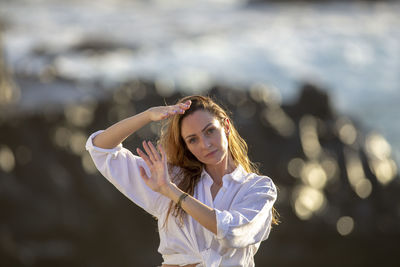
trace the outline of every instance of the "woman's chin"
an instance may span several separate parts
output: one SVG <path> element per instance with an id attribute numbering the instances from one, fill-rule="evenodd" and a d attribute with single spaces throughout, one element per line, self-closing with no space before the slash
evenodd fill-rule
<path id="1" fill-rule="evenodd" d="M 210 166 L 214 165 L 218 165 L 219 164 L 223 161 L 224 157 L 216 155 L 215 156 L 209 157 L 205 159 L 204 159 L 203 163 L 206 165 L 210 165 Z"/>

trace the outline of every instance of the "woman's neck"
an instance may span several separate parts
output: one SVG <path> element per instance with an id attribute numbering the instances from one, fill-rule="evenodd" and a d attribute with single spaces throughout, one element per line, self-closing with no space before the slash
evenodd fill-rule
<path id="1" fill-rule="evenodd" d="M 222 177 L 226 174 L 233 172 L 236 168 L 236 166 L 232 157 L 230 153 L 229 152 L 229 156 L 224 159 L 219 163 L 215 165 L 206 165 L 205 168 L 207 172 L 211 177 L 216 184 L 218 185 L 222 185 Z"/>

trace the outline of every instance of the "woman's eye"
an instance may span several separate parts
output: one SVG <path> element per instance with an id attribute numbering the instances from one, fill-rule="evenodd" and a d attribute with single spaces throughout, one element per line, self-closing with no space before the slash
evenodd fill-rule
<path id="1" fill-rule="evenodd" d="M 192 144 L 195 143 L 196 139 L 197 138 L 192 138 L 188 140 L 188 143 Z"/>
<path id="2" fill-rule="evenodd" d="M 212 134 L 213 133 L 215 129 L 213 128 L 209 128 L 207 131 L 208 134 Z"/>

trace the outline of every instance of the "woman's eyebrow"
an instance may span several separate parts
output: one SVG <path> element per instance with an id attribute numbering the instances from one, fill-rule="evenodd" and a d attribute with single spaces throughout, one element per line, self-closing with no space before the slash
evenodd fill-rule
<path id="1" fill-rule="evenodd" d="M 201 131 L 203 132 L 204 131 L 211 125 L 212 125 L 212 123 L 208 123 Z M 191 134 L 187 136 L 183 139 L 186 139 L 190 137 L 197 135 L 195 134 Z"/>

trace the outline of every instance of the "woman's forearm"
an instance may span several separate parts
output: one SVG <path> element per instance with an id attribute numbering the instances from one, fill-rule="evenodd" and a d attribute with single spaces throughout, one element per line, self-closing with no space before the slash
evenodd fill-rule
<path id="1" fill-rule="evenodd" d="M 97 135 L 93 140 L 93 144 L 98 147 L 106 149 L 114 148 L 125 140 L 129 136 L 147 124 L 151 122 L 148 110 L 141 113 L 135 115 L 131 117 L 125 119 L 114 124 L 108 128 L 103 132 Z"/>
<path id="2" fill-rule="evenodd" d="M 103 132 L 97 135 L 93 140 L 93 144 L 98 147 L 108 149 L 113 148 L 121 143 L 129 136 L 147 124 L 153 121 L 159 121 L 170 117 L 176 114 L 183 114 L 190 106 L 191 101 L 187 101 L 187 102 L 169 106 L 162 106 L 152 107 L 143 112 L 118 122 L 108 128 Z"/>
<path id="3" fill-rule="evenodd" d="M 103 132 L 95 137 L 93 140 L 93 144 L 98 147 L 108 149 L 115 147 L 121 143 L 129 136 L 147 124 L 153 121 L 159 121 L 165 119 L 172 116 L 176 114 L 183 114 L 190 106 L 191 101 L 187 101 L 187 102 L 169 106 L 159 106 L 150 108 L 143 112 L 118 122 L 108 128 Z"/>
<path id="4" fill-rule="evenodd" d="M 186 213 L 192 217 L 197 221 L 204 227 L 216 235 L 217 233 L 217 222 L 216 217 L 215 210 L 209 207 L 201 202 L 195 198 L 188 196 L 181 202 L 181 206 Z M 171 183 L 171 185 L 164 194 L 176 203 L 178 202 L 179 198 L 184 192 L 175 185 Z"/>

